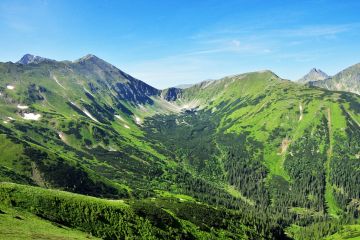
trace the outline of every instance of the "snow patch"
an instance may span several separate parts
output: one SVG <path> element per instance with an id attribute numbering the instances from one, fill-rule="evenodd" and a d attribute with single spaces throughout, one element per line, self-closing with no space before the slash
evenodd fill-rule
<path id="1" fill-rule="evenodd" d="M 78 106 L 77 105 L 77 104 L 71 101 L 70 102 L 70 103 L 79 109 L 86 115 L 91 119 L 96 122 L 99 123 L 99 121 L 94 117 L 89 113 L 91 112 L 89 112 L 85 109 L 86 108 L 82 109 Z"/>
<path id="2" fill-rule="evenodd" d="M 124 124 L 124 127 L 128 129 L 130 129 L 130 127 L 128 125 Z"/>
<path id="3" fill-rule="evenodd" d="M 135 116 L 135 120 L 136 124 L 140 125 L 142 122 L 142 121 L 139 117 Z"/>
<path id="4" fill-rule="evenodd" d="M 22 109 L 28 109 L 29 107 L 25 105 L 21 105 L 19 104 L 18 103 L 17 108 Z"/>
<path id="5" fill-rule="evenodd" d="M 114 115 L 116 118 L 122 121 L 126 121 L 119 115 Z"/>
<path id="6" fill-rule="evenodd" d="M 9 119 L 7 120 L 14 121 L 15 119 L 11 117 L 6 117 Z"/>
<path id="7" fill-rule="evenodd" d="M 28 113 L 24 113 L 23 119 L 24 118 L 26 120 L 34 120 L 36 121 L 40 119 L 41 115 L 42 114 Z"/>
<path id="8" fill-rule="evenodd" d="M 88 112 L 85 108 L 83 111 L 88 117 L 94 121 L 99 123 L 99 121 L 94 117 L 89 113 L 91 112 Z"/>
<path id="9" fill-rule="evenodd" d="M 66 143 L 66 137 L 64 133 L 60 132 L 59 131 L 58 135 L 61 140 Z"/>
<path id="10" fill-rule="evenodd" d="M 6 124 L 9 122 L 5 120 L 4 119 L 3 123 Z"/>
<path id="11" fill-rule="evenodd" d="M 94 97 L 94 95 L 88 90 L 84 87 L 83 86 L 84 91 Z"/>
<path id="12" fill-rule="evenodd" d="M 11 85 L 7 85 L 7 87 L 6 85 L 7 89 L 11 90 L 15 89 L 15 86 Z"/>

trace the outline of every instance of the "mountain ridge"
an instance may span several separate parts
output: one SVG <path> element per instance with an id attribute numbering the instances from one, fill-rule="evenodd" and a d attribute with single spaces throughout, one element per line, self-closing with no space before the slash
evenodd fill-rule
<path id="1" fill-rule="evenodd" d="M 321 87 L 329 90 L 353 92 L 353 93 L 360 94 L 360 63 L 351 66 L 341 71 L 332 77 L 319 81 L 311 81 L 310 80 L 309 85 L 314 86 Z"/>
<path id="2" fill-rule="evenodd" d="M 30 64 L 38 64 L 45 61 L 56 61 L 51 59 L 40 57 L 41 56 L 37 56 L 30 54 L 25 54 L 21 59 L 16 62 L 16 63 L 25 65 Z"/>
<path id="3" fill-rule="evenodd" d="M 335 222 L 344 215 L 353 217 L 358 209 L 356 203 L 360 197 L 360 190 L 358 185 L 359 173 L 353 170 L 360 167 L 357 160 L 360 138 L 359 96 L 351 93 L 330 91 L 282 79 L 271 71 L 260 71 L 227 76 L 217 80 L 201 82 L 185 89 L 172 88 L 161 90 L 152 87 L 93 55 L 87 55 L 77 61 L 46 61 L 36 64 L 0 63 L 0 182 L 17 182 L 23 185 L 0 185 L 0 202 L 10 201 L 34 214 L 41 213 L 56 220 L 62 209 L 46 208 L 54 203 L 49 191 L 26 187 L 33 185 L 103 198 L 118 199 L 114 201 L 126 202 L 126 209 L 143 224 L 138 216 L 143 216 L 160 238 L 180 237 L 189 232 L 193 234 L 193 239 L 229 238 L 268 239 L 316 239 L 336 232 L 338 228 L 330 230 L 324 226 L 342 226 L 345 222 Z M 97 234 L 104 221 L 113 221 L 100 213 L 99 217 L 92 218 L 94 225 L 86 229 L 86 224 L 70 220 L 73 226 Z M 87 199 L 84 207 L 92 210 L 91 201 Z M 37 213 L 41 201 L 47 203 Z M 67 197 L 61 197 L 61 201 L 69 201 Z M 101 207 L 109 209 L 107 203 Z M 111 231 L 117 227 L 111 224 Z M 33 201 L 29 194 L 37 199 Z"/>

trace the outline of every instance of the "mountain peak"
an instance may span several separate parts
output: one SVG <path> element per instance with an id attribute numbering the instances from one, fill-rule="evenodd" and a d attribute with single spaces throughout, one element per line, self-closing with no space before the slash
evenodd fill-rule
<path id="1" fill-rule="evenodd" d="M 33 64 L 37 64 L 45 61 L 53 61 L 50 59 L 45 58 L 38 56 L 37 56 L 30 54 L 25 54 L 20 60 L 15 63 L 17 63 L 25 65 L 35 63 Z"/>
<path id="2" fill-rule="evenodd" d="M 105 62 L 105 61 L 98 57 L 93 54 L 88 54 L 74 61 L 75 62 L 98 62 L 100 61 Z"/>
<path id="3" fill-rule="evenodd" d="M 298 80 L 298 82 L 305 83 L 310 82 L 323 80 L 329 78 L 329 75 L 328 75 L 324 72 L 321 70 L 317 68 L 312 68 L 309 72 L 309 73 L 305 75 L 305 76 Z"/>

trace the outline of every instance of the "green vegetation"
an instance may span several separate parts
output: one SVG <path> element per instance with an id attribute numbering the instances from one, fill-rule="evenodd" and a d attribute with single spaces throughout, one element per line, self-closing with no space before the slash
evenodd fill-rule
<path id="1" fill-rule="evenodd" d="M 69 239 L 73 240 L 88 239 L 98 239 L 90 235 L 77 230 L 72 229 L 60 224 L 46 220 L 28 212 L 22 209 L 9 207 L 1 204 L 0 207 L 0 231 L 2 239 L 10 239 L 8 240 L 22 239 L 26 240 L 31 239 L 49 239 L 56 240 Z"/>
<path id="2" fill-rule="evenodd" d="M 45 62 L 31 66 L 0 62 L 0 181 L 22 184 L 0 183 L 0 201 L 6 212 L 18 212 L 28 219 L 35 219 L 34 224 L 54 224 L 63 227 L 54 231 L 54 238 L 67 233 L 80 239 L 87 234 L 106 239 L 136 238 L 145 239 L 330 239 L 356 237 L 360 205 L 360 151 L 360 98 L 356 94 L 333 92 L 296 84 L 279 78 L 270 71 L 249 73 L 201 83 L 186 89 L 160 91 L 124 73 L 93 55 L 76 62 Z M 38 120 L 24 119 L 25 113 L 41 114 Z M 16 221 L 6 216 L 7 220 L 0 224 L 1 229 Z M 25 229 L 18 237 L 30 237 Z M 39 234 L 48 234 L 42 231 L 39 226 Z M 6 88 L 10 83 L 15 89 Z"/>

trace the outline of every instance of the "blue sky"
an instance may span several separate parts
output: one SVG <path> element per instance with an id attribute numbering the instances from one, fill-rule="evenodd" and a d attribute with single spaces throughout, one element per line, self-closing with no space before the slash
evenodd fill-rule
<path id="1" fill-rule="evenodd" d="M 230 0 L 181 0 L 154 0 L 109 1 L 25 0 L 1 0 L 0 5 L 0 61 L 17 61 L 25 52 L 58 60 L 74 60 L 89 53 L 92 53 L 134 76 L 156 87 L 160 88 L 218 78 L 228 75 L 258 70 L 269 69 L 284 78 L 294 80 L 299 78 L 313 67 L 317 67 L 331 75 L 353 64 L 360 62 L 360 1 L 334 1 L 316 0 L 310 1 Z"/>

